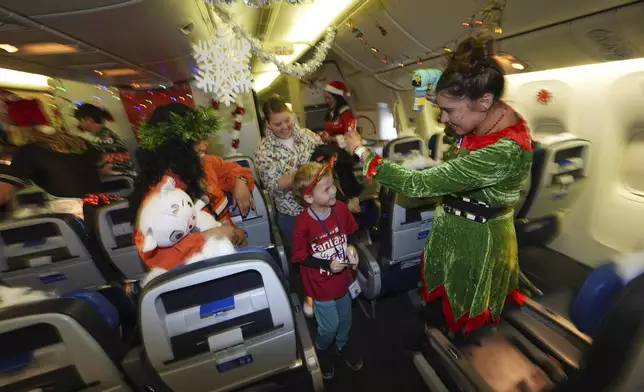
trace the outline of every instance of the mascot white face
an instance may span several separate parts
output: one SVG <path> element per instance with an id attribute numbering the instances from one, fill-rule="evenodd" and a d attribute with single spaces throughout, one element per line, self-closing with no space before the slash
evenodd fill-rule
<path id="1" fill-rule="evenodd" d="M 167 177 L 160 191 L 149 196 L 145 200 L 139 215 L 138 228 L 145 237 L 143 252 L 148 252 L 157 248 L 171 247 L 185 237 L 197 227 L 197 214 L 205 204 L 202 200 L 194 203 L 188 194 L 176 187 L 175 181 L 171 178 Z"/>

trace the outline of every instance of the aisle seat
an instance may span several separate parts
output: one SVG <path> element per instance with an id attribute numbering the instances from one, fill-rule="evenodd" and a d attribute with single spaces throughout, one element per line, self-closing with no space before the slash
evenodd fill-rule
<path id="1" fill-rule="evenodd" d="M 27 218 L 8 221 L 0 223 L 0 238 L 2 246 L 0 250 L 0 276 L 8 285 L 16 287 L 25 286 L 40 290 L 64 292 L 80 288 L 85 288 L 105 285 L 107 282 L 120 278 L 117 270 L 107 261 L 101 257 L 96 243 L 92 241 L 82 220 L 70 214 L 47 214 Z"/>
<path id="2" fill-rule="evenodd" d="M 310 389 L 311 382 L 316 391 L 322 389 L 322 379 L 308 328 L 296 296 L 289 297 L 281 269 L 264 249 L 244 249 L 235 254 L 178 267 L 152 280 L 145 288 L 141 296 L 139 321 L 146 358 L 162 379 L 172 390 L 200 392 L 213 391 L 228 391 L 271 380 L 289 382 L 304 381 Z"/>

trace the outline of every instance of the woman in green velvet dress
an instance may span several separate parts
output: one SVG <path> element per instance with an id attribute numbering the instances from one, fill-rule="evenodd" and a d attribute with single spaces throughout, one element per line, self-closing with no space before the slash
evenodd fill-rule
<path id="1" fill-rule="evenodd" d="M 492 42 L 470 38 L 459 45 L 437 84 L 436 102 L 441 111 L 440 121 L 453 129 L 459 139 L 458 156 L 436 166 L 422 170 L 408 169 L 372 153 L 361 145 L 361 139 L 354 133 L 345 137 L 349 151 L 353 151 L 361 160 L 365 176 L 383 186 L 409 197 L 440 197 L 441 201 L 435 212 L 432 229 L 424 248 L 422 267 L 422 295 L 426 302 L 441 299 L 444 320 L 451 331 L 468 333 L 482 325 L 497 323 L 506 300 L 510 299 L 521 303 L 525 297 L 518 291 L 519 277 L 518 254 L 512 206 L 518 201 L 522 187 L 531 169 L 533 142 L 526 122 L 510 107 L 501 100 L 505 84 L 503 69 L 493 57 Z"/>

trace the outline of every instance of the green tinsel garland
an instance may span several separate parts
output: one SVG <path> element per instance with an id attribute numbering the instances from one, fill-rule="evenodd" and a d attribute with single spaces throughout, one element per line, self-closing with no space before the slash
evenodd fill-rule
<path id="1" fill-rule="evenodd" d="M 207 137 L 215 134 L 220 130 L 221 122 L 217 114 L 213 109 L 202 107 L 196 107 L 193 113 L 183 117 L 172 112 L 170 122 L 154 125 L 154 126 L 145 121 L 140 124 L 138 134 L 141 147 L 148 150 L 154 150 L 168 141 L 171 137 L 178 136 L 183 140 L 196 141 L 201 140 Z"/>

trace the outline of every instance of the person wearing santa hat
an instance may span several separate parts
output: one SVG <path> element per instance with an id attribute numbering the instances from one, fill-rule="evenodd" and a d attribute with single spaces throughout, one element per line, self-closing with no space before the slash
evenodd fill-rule
<path id="1" fill-rule="evenodd" d="M 341 81 L 333 81 L 325 86 L 324 93 L 325 102 L 330 107 L 330 111 L 325 122 L 324 132 L 320 135 L 326 143 L 343 146 L 343 135 L 349 131 L 355 129 L 356 125 L 356 119 L 347 101 L 351 95 L 349 90 L 345 83 Z"/>

